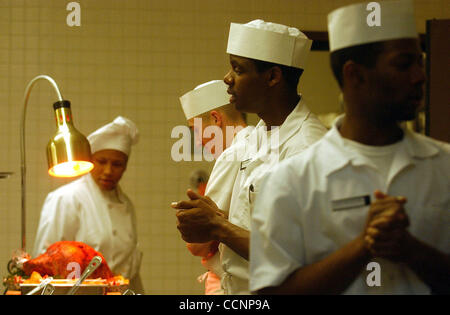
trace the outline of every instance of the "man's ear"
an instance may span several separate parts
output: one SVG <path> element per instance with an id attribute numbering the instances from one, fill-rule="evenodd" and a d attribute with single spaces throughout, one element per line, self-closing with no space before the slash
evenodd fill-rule
<path id="1" fill-rule="evenodd" d="M 346 85 L 355 87 L 359 87 L 363 84 L 367 82 L 367 69 L 362 65 L 358 64 L 351 60 L 348 60 L 344 65 L 342 71 L 342 75 L 343 83 Z"/>
<path id="2" fill-rule="evenodd" d="M 281 68 L 277 66 L 274 66 L 267 70 L 267 78 L 268 86 L 271 87 L 272 87 L 276 85 L 282 80 L 283 76 Z"/>
<path id="3" fill-rule="evenodd" d="M 210 118 L 212 123 L 220 128 L 222 127 L 222 125 L 223 121 L 222 116 L 220 112 L 215 110 L 212 110 L 210 113 Z"/>

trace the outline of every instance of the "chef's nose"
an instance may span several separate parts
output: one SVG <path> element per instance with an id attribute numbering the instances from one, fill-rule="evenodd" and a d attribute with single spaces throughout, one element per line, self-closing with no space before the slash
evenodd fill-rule
<path id="1" fill-rule="evenodd" d="M 413 84 L 417 84 L 421 85 L 425 83 L 426 77 L 425 70 L 423 66 L 421 65 L 415 65 L 413 68 L 411 75 L 411 80 Z"/>
<path id="2" fill-rule="evenodd" d="M 229 85 L 230 86 L 231 86 L 233 82 L 232 73 L 231 75 L 232 70 L 228 70 L 230 71 L 225 75 L 224 80 L 225 84 Z"/>
<path id="3" fill-rule="evenodd" d="M 106 163 L 104 167 L 103 173 L 106 174 L 111 174 L 112 172 L 112 167 L 111 163 Z"/>

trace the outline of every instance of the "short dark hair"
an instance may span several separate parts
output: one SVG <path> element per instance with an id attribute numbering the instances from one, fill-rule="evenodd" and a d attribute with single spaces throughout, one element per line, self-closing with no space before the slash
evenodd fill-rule
<path id="1" fill-rule="evenodd" d="M 330 54 L 330 61 L 332 70 L 335 77 L 339 85 L 342 89 L 343 84 L 343 80 L 342 73 L 344 64 L 349 60 L 351 60 L 358 64 L 363 65 L 368 68 L 372 68 L 375 66 L 378 57 L 383 50 L 384 46 L 383 42 L 376 42 L 340 49 L 335 51 Z"/>
<path id="2" fill-rule="evenodd" d="M 292 67 L 274 63 L 260 60 L 252 59 L 254 61 L 257 71 L 260 73 L 269 69 L 272 67 L 277 66 L 281 69 L 283 77 L 284 77 L 289 87 L 296 90 L 299 82 L 299 80 L 304 70 L 299 68 Z"/>

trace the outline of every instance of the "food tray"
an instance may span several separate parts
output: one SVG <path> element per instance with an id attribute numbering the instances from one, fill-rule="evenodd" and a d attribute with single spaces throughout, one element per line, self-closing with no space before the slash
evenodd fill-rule
<path id="1" fill-rule="evenodd" d="M 87 279 L 81 284 L 79 288 L 75 293 L 75 295 L 104 295 L 108 292 L 118 292 L 123 293 L 127 288 L 128 290 L 128 285 L 111 285 L 107 284 L 105 280 L 101 281 L 92 279 L 93 280 Z M 56 279 L 51 281 L 51 285 L 55 288 L 53 295 L 66 295 L 69 291 L 74 285 L 75 281 L 68 280 L 62 279 Z M 25 295 L 38 286 L 40 284 L 34 283 L 20 283 L 21 295 Z M 40 291 L 35 294 L 39 295 L 43 291 Z"/>

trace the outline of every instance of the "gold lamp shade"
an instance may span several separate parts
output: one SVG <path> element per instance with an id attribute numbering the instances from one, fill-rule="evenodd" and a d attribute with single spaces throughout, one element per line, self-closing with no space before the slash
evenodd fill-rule
<path id="1" fill-rule="evenodd" d="M 21 209 L 22 251 L 26 252 L 26 175 L 25 132 L 26 113 L 28 101 L 33 86 L 40 80 L 47 80 L 53 87 L 58 97 L 58 101 L 53 104 L 56 119 L 57 131 L 55 135 L 48 144 L 47 149 L 47 154 L 49 170 L 49 175 L 59 177 L 74 177 L 88 173 L 92 168 L 90 146 L 86 138 L 78 131 L 74 128 L 70 107 L 70 102 L 63 99 L 56 82 L 50 77 L 46 75 L 38 75 L 29 82 L 25 90 L 21 123 L 20 128 L 21 175 Z"/>
<path id="2" fill-rule="evenodd" d="M 79 176 L 90 172 L 93 168 L 93 163 L 91 163 L 91 155 L 90 146 L 88 140 L 74 127 L 72 117 L 70 106 L 70 102 L 66 100 L 56 102 L 53 106 L 55 111 L 57 131 L 49 142 L 47 146 L 48 171 L 51 176 L 60 177 L 70 177 Z"/>

